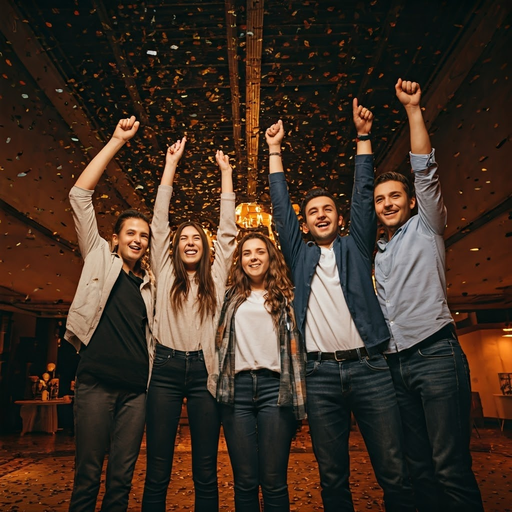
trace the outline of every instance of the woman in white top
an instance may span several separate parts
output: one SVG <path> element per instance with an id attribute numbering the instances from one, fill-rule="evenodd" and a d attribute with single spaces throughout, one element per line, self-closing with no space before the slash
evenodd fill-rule
<path id="1" fill-rule="evenodd" d="M 241 512 L 259 512 L 259 489 L 261 485 L 265 511 L 289 511 L 289 497 L 287 483 L 287 469 L 291 442 L 297 426 L 297 420 L 305 417 L 304 348 L 298 337 L 292 307 L 293 289 L 283 257 L 269 238 L 258 233 L 251 233 L 240 240 L 231 277 L 231 286 L 226 295 L 217 336 L 220 366 L 217 399 L 222 404 L 221 413 L 223 427 L 234 475 L 235 509 Z"/>
<path id="2" fill-rule="evenodd" d="M 169 223 L 169 206 L 176 167 L 183 153 L 186 141 L 185 137 L 168 148 L 165 168 L 157 195 L 151 227 L 152 233 L 150 256 L 157 284 L 157 291 L 153 332 L 156 342 L 156 350 L 152 376 L 148 392 L 146 437 L 147 443 L 147 468 L 142 507 L 143 511 L 165 511 L 167 489 L 170 481 L 176 435 L 183 401 L 186 397 L 192 447 L 192 469 L 195 491 L 195 510 L 205 512 L 218 511 L 217 459 L 220 419 L 215 397 L 218 362 L 215 353 L 215 334 L 229 270 L 231 266 L 237 231 L 235 221 L 235 198 L 232 185 L 232 171 L 227 155 L 217 150 L 216 161 L 221 171 L 222 181 L 220 220 L 213 264 L 207 238 L 200 224 L 191 221 L 180 224 L 174 236 L 170 253 L 171 230 Z"/>

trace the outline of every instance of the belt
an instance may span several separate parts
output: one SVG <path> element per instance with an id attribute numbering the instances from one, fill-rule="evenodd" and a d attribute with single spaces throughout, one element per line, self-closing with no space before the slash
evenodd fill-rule
<path id="1" fill-rule="evenodd" d="M 245 370 L 244 370 L 237 372 L 236 376 L 247 374 L 273 377 L 276 378 L 280 378 L 281 375 L 280 372 L 275 371 L 265 368 L 259 368 L 261 369 Z"/>
<path id="2" fill-rule="evenodd" d="M 318 361 L 325 360 L 345 361 L 350 360 L 358 360 L 363 357 L 369 357 L 368 353 L 365 347 L 360 348 L 347 350 L 342 350 L 329 353 L 327 352 L 307 352 L 307 361 L 318 360 Z"/>
<path id="3" fill-rule="evenodd" d="M 183 359 L 192 358 L 203 357 L 203 350 L 189 351 L 184 351 L 173 349 L 158 343 L 156 347 L 159 352 L 165 353 L 170 357 Z"/>

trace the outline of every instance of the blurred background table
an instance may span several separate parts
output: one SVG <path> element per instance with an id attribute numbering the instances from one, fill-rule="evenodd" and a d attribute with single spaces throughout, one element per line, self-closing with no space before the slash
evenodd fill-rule
<path id="1" fill-rule="evenodd" d="M 20 414 L 23 423 L 21 436 L 28 432 L 41 431 L 53 434 L 57 431 L 58 427 L 57 405 L 68 405 L 73 402 L 69 396 L 64 397 L 47 401 L 39 400 L 18 400 L 14 402 L 22 407 L 20 409 Z"/>
<path id="2" fill-rule="evenodd" d="M 498 418 L 500 419 L 501 423 L 501 429 L 503 432 L 505 420 L 512 420 L 512 395 L 494 394 L 494 398 L 498 414 Z"/>

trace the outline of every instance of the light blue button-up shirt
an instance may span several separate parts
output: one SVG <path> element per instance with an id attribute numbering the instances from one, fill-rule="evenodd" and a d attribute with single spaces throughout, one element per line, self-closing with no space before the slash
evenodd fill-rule
<path id="1" fill-rule="evenodd" d="M 453 320 L 447 304 L 445 265 L 445 248 L 443 236 L 446 224 L 446 210 L 442 197 L 434 149 L 430 154 L 424 155 L 410 154 L 411 165 L 414 172 L 418 214 L 413 216 L 397 230 L 389 242 L 384 238 L 378 241 L 378 251 L 375 258 L 375 275 L 378 299 L 391 334 L 388 353 L 398 352 L 411 347 L 438 331 Z"/>

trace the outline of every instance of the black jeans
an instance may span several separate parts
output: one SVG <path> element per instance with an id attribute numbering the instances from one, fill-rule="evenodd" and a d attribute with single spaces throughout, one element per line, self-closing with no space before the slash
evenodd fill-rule
<path id="1" fill-rule="evenodd" d="M 102 504 L 102 511 L 126 511 L 135 464 L 138 457 L 144 429 L 146 394 L 119 390 L 113 387 L 97 383 L 93 385 L 82 383 L 77 380 L 75 390 L 74 412 L 75 416 L 75 435 L 76 449 L 74 485 L 69 510 L 75 512 L 95 511 L 105 453 L 109 451 L 106 475 L 106 489 Z"/>
<path id="2" fill-rule="evenodd" d="M 202 352 L 187 353 L 173 350 L 161 345 L 157 345 L 151 381 L 148 393 L 146 427 L 147 455 L 147 468 L 142 507 L 145 512 L 153 511 L 164 512 L 166 508 L 166 496 L 171 474 L 175 441 L 183 401 L 186 397 L 192 447 L 192 469 L 195 492 L 195 512 L 218 511 L 217 457 L 220 428 L 220 421 L 217 402 L 207 389 L 207 373 Z"/>

